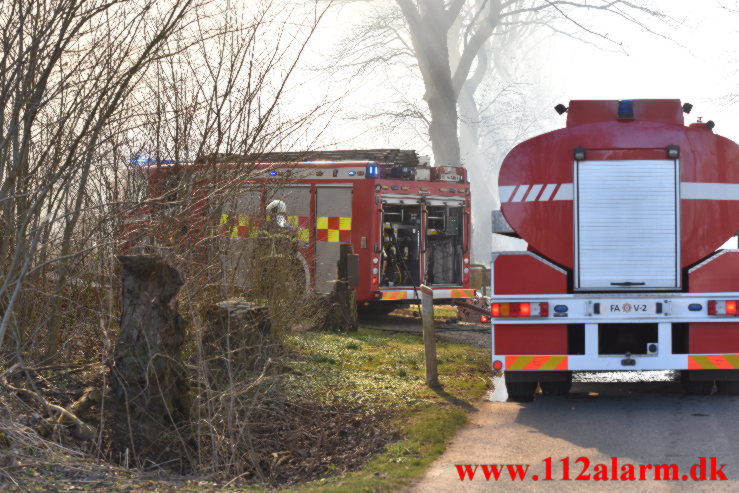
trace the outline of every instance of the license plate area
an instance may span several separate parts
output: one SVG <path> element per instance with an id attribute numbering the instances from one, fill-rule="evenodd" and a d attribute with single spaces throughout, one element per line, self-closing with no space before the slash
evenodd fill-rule
<path id="1" fill-rule="evenodd" d="M 462 175 L 441 173 L 440 175 L 439 173 L 439 179 L 440 181 L 453 182 L 461 182 L 462 176 L 460 176 Z"/>
<path id="2" fill-rule="evenodd" d="M 664 314 L 667 309 L 669 304 L 662 300 L 647 299 L 643 300 L 625 299 L 604 299 L 606 300 L 588 301 L 586 311 L 589 316 L 596 316 L 602 318 L 641 318 Z"/>
<path id="3" fill-rule="evenodd" d="M 645 355 L 650 354 L 649 345 L 658 343 L 658 324 L 646 324 L 604 323 L 598 325 L 598 351 L 599 355 L 624 355 L 628 353 L 632 355 Z"/>

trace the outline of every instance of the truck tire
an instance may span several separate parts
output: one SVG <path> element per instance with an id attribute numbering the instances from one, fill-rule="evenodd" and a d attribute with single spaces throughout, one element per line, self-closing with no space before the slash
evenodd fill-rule
<path id="1" fill-rule="evenodd" d="M 739 395 L 739 381 L 723 381 L 719 380 L 717 383 L 717 390 L 719 394 L 724 395 L 732 395 L 734 396 Z"/>
<path id="2" fill-rule="evenodd" d="M 539 383 L 543 395 L 559 396 L 563 396 L 568 394 L 570 390 L 572 383 L 572 377 L 570 373 L 565 381 L 543 381 Z"/>
<path id="3" fill-rule="evenodd" d="M 370 317 L 375 316 L 381 316 L 388 315 L 395 310 L 401 307 L 401 305 L 396 303 L 380 302 L 382 303 L 373 303 L 368 306 L 358 305 L 358 311 L 360 316 L 366 316 Z"/>
<path id="4" fill-rule="evenodd" d="M 709 395 L 713 392 L 714 380 L 690 380 L 689 375 L 689 371 L 682 371 L 681 376 L 681 384 L 684 392 L 689 395 Z"/>
<path id="5" fill-rule="evenodd" d="M 537 382 L 523 381 L 510 381 L 506 377 L 506 384 L 509 400 L 515 402 L 528 402 L 532 401 L 537 387 Z"/>

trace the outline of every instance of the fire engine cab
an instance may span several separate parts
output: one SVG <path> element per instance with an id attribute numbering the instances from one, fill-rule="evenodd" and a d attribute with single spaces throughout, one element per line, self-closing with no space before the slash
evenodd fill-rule
<path id="1" fill-rule="evenodd" d="M 527 252 L 494 252 L 492 262 L 492 333 L 494 369 L 504 370 L 509 396 L 521 400 L 531 399 L 538 383 L 544 393 L 568 392 L 573 371 L 624 370 L 679 370 L 687 392 L 711 394 L 715 383 L 719 393 L 739 395 L 739 251 L 718 249 L 739 231 L 739 145 L 713 133 L 714 122 L 696 122 L 686 127 L 683 115 L 693 107 L 676 100 L 612 100 L 608 101 L 571 101 L 568 108 L 558 105 L 558 112 L 567 114 L 566 128 L 537 136 L 516 146 L 505 158 L 498 177 L 502 212 L 494 216 L 494 233 L 520 237 L 528 242 Z"/>
<path id="2" fill-rule="evenodd" d="M 218 216 L 220 229 L 231 241 L 238 242 L 248 238 L 255 221 L 265 217 L 270 204 L 281 212 L 298 237 L 306 284 L 320 294 L 330 294 L 337 276 L 340 245 L 351 244 L 355 255 L 357 276 L 354 281 L 357 301 L 362 306 L 388 310 L 417 299 L 422 283 L 432 287 L 436 303 L 475 296 L 474 290 L 469 289 L 470 235 L 470 189 L 465 168 L 456 166 L 434 167 L 420 163 L 415 151 L 393 150 L 352 150 L 262 154 L 257 157 L 213 156 L 199 159 L 193 166 L 233 169 L 247 165 L 252 167 L 242 189 L 225 205 Z M 151 181 L 167 167 L 151 166 Z"/>

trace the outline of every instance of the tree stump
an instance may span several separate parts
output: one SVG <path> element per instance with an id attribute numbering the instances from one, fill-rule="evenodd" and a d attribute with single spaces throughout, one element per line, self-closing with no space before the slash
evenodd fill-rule
<path id="1" fill-rule="evenodd" d="M 180 420 L 189 416 L 190 404 L 189 388 L 182 362 L 181 350 L 185 337 L 185 322 L 175 309 L 175 298 L 184 281 L 179 271 L 166 263 L 158 256 L 147 255 L 119 256 L 122 267 L 122 311 L 119 334 L 114 351 L 114 374 L 112 380 L 112 392 L 114 397 L 137 417 L 145 415 L 164 423 L 171 423 L 171 419 Z"/>
<path id="2" fill-rule="evenodd" d="M 325 330 L 329 330 L 343 332 L 353 332 L 358 330 L 358 319 L 356 301 L 356 292 L 352 289 L 349 277 L 350 269 L 350 260 L 353 255 L 352 244 L 342 244 L 340 247 L 340 258 L 338 262 L 338 279 L 335 283 L 331 294 L 327 300 L 327 312 L 323 326 Z"/>
<path id="3" fill-rule="evenodd" d="M 224 378 L 224 374 L 232 376 L 242 370 L 251 371 L 261 371 L 264 364 L 277 347 L 271 332 L 271 322 L 267 308 L 243 300 L 228 300 L 209 307 L 204 314 L 206 329 L 203 335 L 203 352 L 215 384 Z"/>

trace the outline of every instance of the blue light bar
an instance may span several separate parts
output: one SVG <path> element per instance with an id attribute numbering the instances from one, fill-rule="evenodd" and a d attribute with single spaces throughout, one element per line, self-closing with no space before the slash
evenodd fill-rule
<path id="1" fill-rule="evenodd" d="M 702 305 L 698 303 L 693 303 L 688 306 L 688 309 L 691 311 L 701 311 L 702 309 Z"/>
<path id="2" fill-rule="evenodd" d="M 172 159 L 162 159 L 158 160 L 154 158 L 144 157 L 138 157 L 131 159 L 130 163 L 138 165 L 161 164 L 174 164 L 177 162 Z"/>
<path id="3" fill-rule="evenodd" d="M 634 118 L 633 101 L 629 100 L 623 100 L 618 102 L 618 120 L 630 120 Z"/>
<path id="4" fill-rule="evenodd" d="M 269 174 L 273 176 L 277 175 L 277 171 L 270 171 Z"/>
<path id="5" fill-rule="evenodd" d="M 568 311 L 568 307 L 565 305 L 557 305 L 554 307 L 554 311 L 557 313 L 564 313 Z"/>
<path id="6" fill-rule="evenodd" d="M 377 178 L 379 175 L 379 169 L 377 165 L 377 164 L 372 163 L 374 164 L 368 164 L 367 166 L 366 173 L 366 177 L 369 178 Z"/>
<path id="7" fill-rule="evenodd" d="M 348 175 L 351 176 L 357 175 L 356 174 L 356 172 L 354 171 L 348 171 Z"/>

